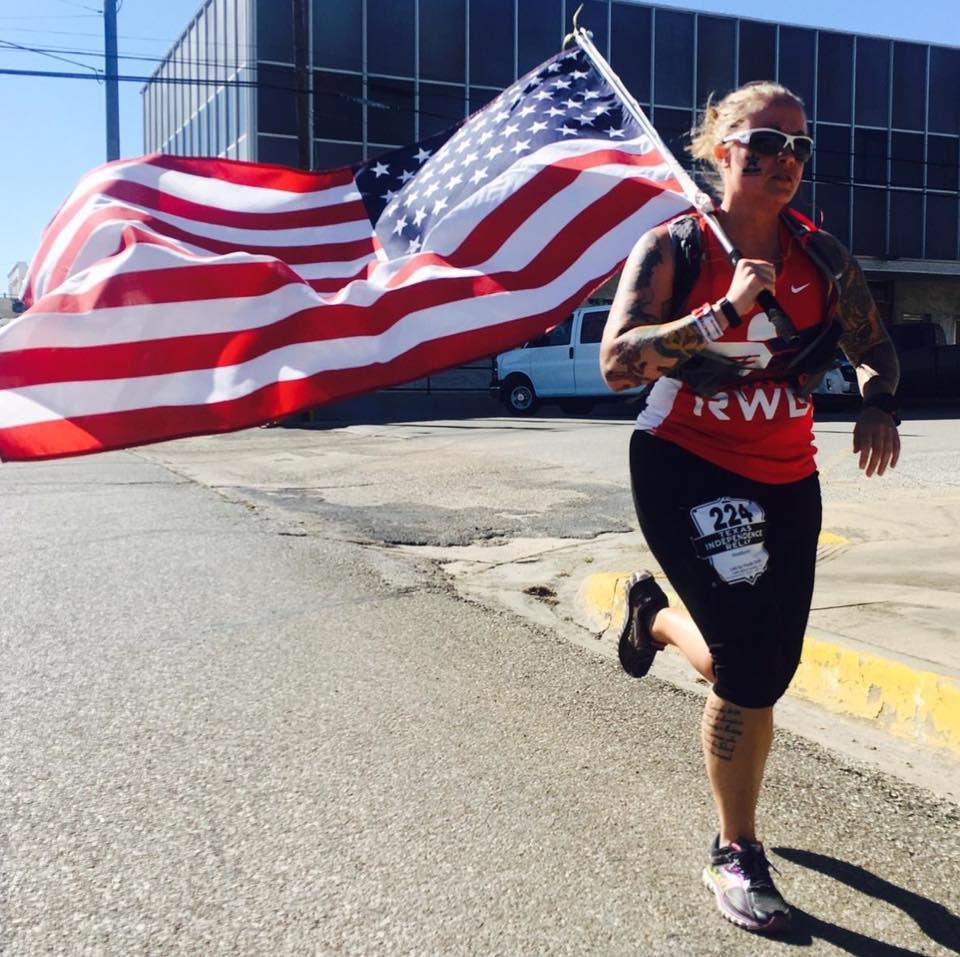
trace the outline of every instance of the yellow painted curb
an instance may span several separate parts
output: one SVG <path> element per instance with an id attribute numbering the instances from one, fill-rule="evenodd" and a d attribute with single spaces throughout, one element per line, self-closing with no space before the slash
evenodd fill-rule
<path id="1" fill-rule="evenodd" d="M 875 721 L 895 736 L 931 746 L 947 748 L 960 758 L 960 684 L 949 677 L 915 669 L 900 663 L 808 636 L 805 640 L 801 663 L 789 689 L 790 693 L 835 712 Z"/>
<path id="2" fill-rule="evenodd" d="M 953 678 L 912 668 L 904 664 L 806 635 L 801 664 L 787 692 L 836 713 L 873 721 L 897 737 L 932 747 L 944 748 L 960 758 L 960 682 Z M 624 613 L 623 584 L 629 576 L 629 572 L 600 572 L 587 576 L 580 588 L 580 599 L 597 624 L 604 626 L 622 621 Z M 681 605 L 675 595 L 670 593 L 671 606 Z"/>

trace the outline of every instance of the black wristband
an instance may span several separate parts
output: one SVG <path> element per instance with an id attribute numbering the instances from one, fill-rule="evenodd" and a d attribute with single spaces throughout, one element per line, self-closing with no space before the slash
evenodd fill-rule
<path id="1" fill-rule="evenodd" d="M 893 420 L 895 426 L 899 426 L 902 423 L 898 413 L 898 404 L 896 399 L 891 393 L 877 393 L 864 398 L 862 404 L 862 408 L 876 408 L 890 416 Z"/>
<path id="2" fill-rule="evenodd" d="M 719 300 L 717 304 L 727 320 L 731 328 L 735 328 L 741 325 L 742 320 L 732 303 L 725 297 Z"/>

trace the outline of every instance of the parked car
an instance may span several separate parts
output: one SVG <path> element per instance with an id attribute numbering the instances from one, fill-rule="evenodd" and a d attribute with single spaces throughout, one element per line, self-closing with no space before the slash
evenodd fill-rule
<path id="1" fill-rule="evenodd" d="M 543 401 L 555 401 L 566 411 L 586 412 L 594 403 L 640 392 L 641 387 L 614 394 L 602 379 L 599 361 L 600 343 L 610 306 L 584 306 L 576 310 L 565 320 L 548 333 L 520 347 L 501 354 L 496 358 L 491 389 L 514 415 L 528 415 L 534 413 Z"/>
<path id="2" fill-rule="evenodd" d="M 586 412 L 597 402 L 641 393 L 643 386 L 613 394 L 602 378 L 599 362 L 600 343 L 610 306 L 586 306 L 579 309 L 548 333 L 520 347 L 501 354 L 496 358 L 491 389 L 513 415 L 531 415 L 543 401 L 555 401 L 567 412 Z M 854 368 L 841 354 L 834 366 L 826 373 L 813 394 L 819 396 L 844 397 L 859 395 Z"/>
<path id="3" fill-rule="evenodd" d="M 833 367 L 828 369 L 821 380 L 814 389 L 813 394 L 815 403 L 819 400 L 825 404 L 832 400 L 841 402 L 845 404 L 852 399 L 859 399 L 860 394 L 854 367 L 842 353 L 838 352 L 835 358 Z"/>
<path id="4" fill-rule="evenodd" d="M 890 325 L 887 329 L 897 351 L 900 362 L 900 386 L 897 393 L 902 396 L 943 397 L 960 397 L 960 345 L 947 344 L 942 327 L 936 323 L 928 321 L 911 321 Z"/>

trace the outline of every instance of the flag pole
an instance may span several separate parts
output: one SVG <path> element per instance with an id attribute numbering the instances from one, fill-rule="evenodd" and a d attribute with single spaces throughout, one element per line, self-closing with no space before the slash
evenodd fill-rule
<path id="1" fill-rule="evenodd" d="M 743 256 L 728 237 L 716 217 L 712 199 L 698 187 L 691 176 L 675 158 L 633 96 L 594 45 L 590 33 L 578 23 L 580 13 L 583 9 L 582 4 L 573 16 L 573 31 L 564 39 L 564 47 L 571 39 L 581 48 L 597 70 L 621 99 L 626 109 L 657 148 L 679 184 L 685 196 L 705 220 L 734 266 Z M 772 294 L 764 289 L 757 297 L 758 303 L 762 306 L 780 336 L 792 344 L 799 342 L 799 336 L 793 323 Z"/>

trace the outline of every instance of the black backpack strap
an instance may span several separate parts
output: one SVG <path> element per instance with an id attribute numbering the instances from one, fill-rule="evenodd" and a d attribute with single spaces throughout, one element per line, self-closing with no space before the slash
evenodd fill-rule
<path id="1" fill-rule="evenodd" d="M 672 303 L 672 318 L 679 318 L 687 313 L 687 301 L 696 283 L 700 273 L 703 253 L 703 244 L 699 221 L 695 215 L 686 215 L 668 224 L 668 231 L 672 245 L 674 261 L 674 273 Z"/>
<path id="2" fill-rule="evenodd" d="M 803 374 L 806 378 L 797 393 L 804 398 L 808 396 L 832 366 L 842 332 L 842 327 L 831 309 L 826 320 L 822 323 L 819 334 L 800 350 L 790 363 L 788 370 L 795 374 Z M 827 284 L 828 297 L 839 298 L 841 290 L 840 283 L 845 263 L 836 243 L 825 237 L 817 230 L 812 230 L 787 210 L 783 210 L 780 217 L 789 230 L 799 241 L 806 254 L 823 275 Z"/>

